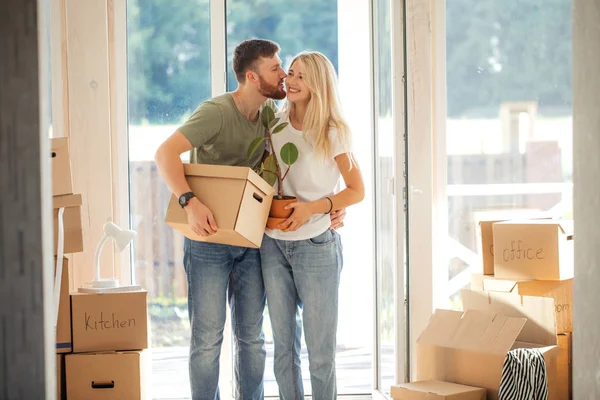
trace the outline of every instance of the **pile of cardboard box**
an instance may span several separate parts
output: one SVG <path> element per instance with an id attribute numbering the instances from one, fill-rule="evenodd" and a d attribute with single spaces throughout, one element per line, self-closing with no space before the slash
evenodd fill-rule
<path id="1" fill-rule="evenodd" d="M 571 384 L 572 369 L 571 365 L 573 298 L 574 255 L 573 220 L 532 219 L 532 220 L 486 221 L 480 222 L 482 252 L 483 274 L 473 274 L 471 289 L 477 291 L 485 291 L 491 295 L 500 296 L 504 293 L 511 293 L 515 295 L 541 297 L 551 299 L 550 306 L 555 317 L 555 325 L 556 343 L 559 347 L 557 362 L 556 382 L 551 383 L 555 393 L 550 393 L 551 398 L 568 400 L 572 397 Z M 522 309 L 513 307 L 517 312 Z"/>
<path id="2" fill-rule="evenodd" d="M 147 305 L 147 292 L 143 290 L 128 292 L 119 292 L 96 294 L 75 292 L 67 258 L 63 258 L 56 335 L 57 367 L 57 398 L 73 400 L 82 399 L 145 399 L 147 363 L 151 361 L 147 351 L 149 339 Z M 83 251 L 83 241 L 81 217 L 82 195 L 73 194 L 70 159 L 67 138 L 51 139 L 52 159 L 52 180 L 54 204 L 54 243 L 55 255 L 61 253 L 57 247 L 59 210 L 63 207 L 64 243 L 64 255 Z"/>
<path id="3" fill-rule="evenodd" d="M 573 249 L 572 222 L 546 219 L 512 221 L 485 221 L 480 224 L 483 255 L 483 274 L 473 274 L 472 289 L 461 291 L 463 311 L 449 310 L 436 310 L 417 341 L 417 387 L 411 384 L 399 385 L 392 388 L 392 396 L 397 399 L 498 399 L 503 365 L 508 351 L 519 348 L 533 348 L 538 350 L 545 360 L 549 400 L 567 400 L 571 398 L 571 360 Z M 441 387 L 439 381 L 465 385 L 469 387 Z M 478 392 L 474 388 L 485 389 L 484 397 Z"/>

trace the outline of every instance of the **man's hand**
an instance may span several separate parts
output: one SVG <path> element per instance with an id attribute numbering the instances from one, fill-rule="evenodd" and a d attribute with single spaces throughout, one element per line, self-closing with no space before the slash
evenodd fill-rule
<path id="1" fill-rule="evenodd" d="M 330 213 L 331 223 L 329 230 L 330 229 L 336 229 L 340 228 L 344 226 L 344 220 L 346 215 L 346 211 L 344 207 L 343 209 L 338 210 Z"/>
<path id="2" fill-rule="evenodd" d="M 192 230 L 197 234 L 201 236 L 208 236 L 217 232 L 217 226 L 212 212 L 194 196 L 190 201 L 186 207 L 184 208 L 188 215 L 188 223 Z"/>
<path id="3" fill-rule="evenodd" d="M 289 218 L 279 224 L 278 227 L 281 230 L 285 232 L 294 231 L 307 222 L 314 213 L 309 203 L 295 202 L 287 205 L 284 209 L 293 209 L 293 211 Z"/>

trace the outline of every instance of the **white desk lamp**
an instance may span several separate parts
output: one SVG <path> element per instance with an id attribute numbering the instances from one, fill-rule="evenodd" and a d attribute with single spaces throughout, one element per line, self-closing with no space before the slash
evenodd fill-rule
<path id="1" fill-rule="evenodd" d="M 97 246 L 95 254 L 95 279 L 90 282 L 90 287 L 85 287 L 79 288 L 78 292 L 89 293 L 122 292 L 129 291 L 141 290 L 141 285 L 135 285 L 119 286 L 119 280 L 114 278 L 100 279 L 100 256 L 103 246 L 110 237 L 114 240 L 117 249 L 120 253 L 128 246 L 136 235 L 136 231 L 127 230 L 123 230 L 113 223 L 109 221 L 104 224 L 104 235 Z"/>

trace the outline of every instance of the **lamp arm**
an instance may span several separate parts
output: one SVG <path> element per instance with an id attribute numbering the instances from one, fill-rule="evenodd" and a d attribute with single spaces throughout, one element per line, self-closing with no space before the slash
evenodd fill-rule
<path id="1" fill-rule="evenodd" d="M 95 252 L 95 280 L 98 281 L 100 280 L 100 256 L 103 246 L 108 239 L 109 237 L 106 233 L 99 242 Z"/>

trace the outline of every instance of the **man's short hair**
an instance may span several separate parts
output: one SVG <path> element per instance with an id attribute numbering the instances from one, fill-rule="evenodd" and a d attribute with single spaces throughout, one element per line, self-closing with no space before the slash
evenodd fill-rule
<path id="1" fill-rule="evenodd" d="M 233 61 L 233 69 L 239 83 L 244 83 L 246 79 L 245 75 L 248 70 L 256 70 L 257 65 L 255 64 L 262 58 L 270 58 L 276 55 L 280 50 L 279 45 L 273 41 L 261 39 L 250 39 L 242 42 L 234 48 Z"/>

